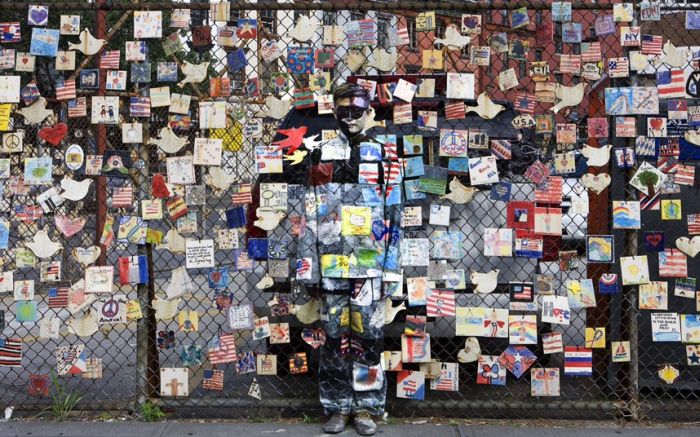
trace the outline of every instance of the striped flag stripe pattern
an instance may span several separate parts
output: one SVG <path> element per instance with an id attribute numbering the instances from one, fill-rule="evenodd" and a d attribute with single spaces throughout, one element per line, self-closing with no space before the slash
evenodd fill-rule
<path id="1" fill-rule="evenodd" d="M 209 347 L 208 354 L 211 364 L 223 364 L 237 361 L 237 356 L 236 352 L 234 334 L 224 334 L 219 336 L 218 346 L 213 347 Z"/>
<path id="2" fill-rule="evenodd" d="M 688 224 L 688 228 L 689 234 L 694 235 L 700 235 L 700 214 L 688 214 L 687 218 Z"/>
<path id="3" fill-rule="evenodd" d="M 574 346 L 566 346 L 564 351 L 565 357 L 565 375 L 574 376 L 592 376 L 592 349 L 588 348 L 582 348 Z"/>
<path id="4" fill-rule="evenodd" d="M 491 150 L 494 156 L 498 159 L 503 160 L 507 160 L 511 159 L 512 155 L 512 148 L 511 144 L 509 140 L 491 140 Z"/>
<path id="5" fill-rule="evenodd" d="M 359 176 L 362 183 L 373 184 L 379 184 L 379 174 L 378 167 L 377 163 L 361 163 L 359 167 Z"/>
<path id="6" fill-rule="evenodd" d="M 243 204 L 252 203 L 252 189 L 251 184 L 241 184 L 236 187 L 236 192 L 232 194 L 232 204 Z"/>
<path id="7" fill-rule="evenodd" d="M 466 117 L 465 105 L 463 101 L 452 101 L 445 104 L 445 119 L 462 119 Z"/>
<path id="8" fill-rule="evenodd" d="M 651 198 L 640 192 L 639 202 L 640 200 L 640 210 L 660 210 L 660 196 L 658 192 Z"/>
<path id="9" fill-rule="evenodd" d="M 0 339 L 0 367 L 22 367 L 22 340 L 19 338 L 8 338 L 4 339 Z"/>
<path id="10" fill-rule="evenodd" d="M 429 294 L 426 304 L 427 311 L 426 313 L 428 317 L 454 317 L 456 314 L 456 309 L 454 292 L 446 290 L 432 290 Z"/>
<path id="11" fill-rule="evenodd" d="M 664 251 L 658 253 L 659 261 L 659 277 L 687 277 L 687 257 L 683 252 L 677 249 L 665 249 Z"/>
<path id="12" fill-rule="evenodd" d="M 515 105 L 515 109 L 523 113 L 534 114 L 536 106 L 537 100 L 536 96 L 532 94 L 524 93 L 519 93 L 516 97 Z"/>
<path id="13" fill-rule="evenodd" d="M 684 74 L 682 69 L 673 69 L 669 70 L 657 72 L 657 89 L 659 98 L 680 97 L 685 97 L 685 81 Z"/>
<path id="14" fill-rule="evenodd" d="M 662 55 L 662 48 L 663 40 L 662 36 L 658 35 L 641 35 L 641 54 Z"/>
<path id="15" fill-rule="evenodd" d="M 63 308 L 68 306 L 69 288 L 67 287 L 60 287 L 58 288 L 50 288 L 48 295 L 48 308 Z"/>
<path id="16" fill-rule="evenodd" d="M 224 384 L 224 371 L 222 370 L 213 369 L 213 370 L 204 370 L 203 388 L 210 390 L 223 390 Z"/>
<path id="17" fill-rule="evenodd" d="M 532 297 L 532 285 L 530 284 L 521 284 L 520 291 L 517 292 L 513 294 L 514 299 L 523 301 L 524 300 L 530 300 Z"/>
<path id="18" fill-rule="evenodd" d="M 56 100 L 66 100 L 77 99 L 76 91 L 75 80 L 62 80 L 56 82 L 55 86 L 56 92 Z"/>
<path id="19" fill-rule="evenodd" d="M 597 42 L 581 43 L 581 62 L 596 62 L 602 60 L 602 52 L 600 42 L 596 41 Z"/>
<path id="20" fill-rule="evenodd" d="M 133 200 L 133 186 L 127 186 L 125 187 L 115 187 L 112 192 L 112 207 L 127 207 L 132 206 Z"/>
<path id="21" fill-rule="evenodd" d="M 410 41 L 408 29 L 406 26 L 402 26 L 404 27 L 399 27 L 397 33 L 397 45 L 402 45 L 409 44 Z"/>
<path id="22" fill-rule="evenodd" d="M 136 117 L 150 117 L 151 113 L 151 103 L 150 98 L 146 97 L 130 97 L 130 112 L 131 116 Z"/>
<path id="23" fill-rule="evenodd" d="M 384 182 L 390 184 L 395 184 L 400 183 L 402 179 L 401 174 L 401 165 L 394 162 L 382 162 L 384 178 Z"/>
<path id="24" fill-rule="evenodd" d="M 557 332 L 553 333 L 543 334 L 542 339 L 543 346 L 543 350 L 545 354 L 549 354 L 561 352 L 562 348 L 562 334 Z"/>
<path id="25" fill-rule="evenodd" d="M 618 58 L 612 58 L 608 60 L 608 72 L 611 77 L 627 77 L 629 74 L 629 62 L 627 57 L 620 57 Z"/>
<path id="26" fill-rule="evenodd" d="M 73 100 L 69 100 L 68 105 L 68 117 L 71 118 L 83 117 L 87 116 L 87 106 L 85 97 L 80 97 Z"/>
<path id="27" fill-rule="evenodd" d="M 560 73 L 571 74 L 576 74 L 580 72 L 581 68 L 581 55 L 560 55 L 560 64 L 559 69 Z"/>
<path id="28" fill-rule="evenodd" d="M 20 32 L 21 27 L 20 22 L 2 22 L 0 25 L 0 32 L 7 35 L 12 34 L 12 39 L 5 39 L 3 38 L 2 42 L 9 42 L 14 43 L 21 42 L 21 30 Z M 10 29 L 14 29 L 16 32 L 10 32 Z"/>
<path id="29" fill-rule="evenodd" d="M 120 50 L 107 50 L 102 53 L 100 60 L 99 67 L 101 69 L 118 69 L 120 62 Z"/>
<path id="30" fill-rule="evenodd" d="M 551 176 L 545 180 L 545 182 L 535 188 L 535 203 L 547 203 L 560 204 L 563 196 L 563 178 L 559 176 Z"/>

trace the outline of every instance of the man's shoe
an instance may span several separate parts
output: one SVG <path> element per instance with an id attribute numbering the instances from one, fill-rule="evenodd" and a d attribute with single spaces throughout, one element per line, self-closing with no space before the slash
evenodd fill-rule
<path id="1" fill-rule="evenodd" d="M 331 434 L 336 434 L 342 432 L 345 428 L 346 424 L 348 423 L 349 419 L 347 415 L 338 414 L 334 414 L 323 426 L 323 432 Z"/>
<path id="2" fill-rule="evenodd" d="M 377 425 L 376 424 L 368 412 L 360 412 L 355 415 L 354 420 L 354 424 L 356 428 L 357 433 L 363 436 L 370 436 L 375 434 L 377 429 Z"/>

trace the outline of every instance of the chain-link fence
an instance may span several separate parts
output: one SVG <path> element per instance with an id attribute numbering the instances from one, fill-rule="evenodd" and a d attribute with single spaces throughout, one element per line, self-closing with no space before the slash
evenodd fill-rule
<path id="1" fill-rule="evenodd" d="M 369 132 L 396 146 L 400 156 L 417 156 L 424 169 L 471 186 L 467 160 L 450 157 L 444 146 L 456 135 L 468 143 L 468 158 L 496 156 L 500 183 L 461 193 L 474 198 L 464 203 L 414 191 L 417 180 L 403 164 L 405 206 L 421 206 L 419 225 L 403 228 L 403 239 L 430 239 L 430 266 L 403 268 L 403 278 L 430 277 L 439 289 L 454 289 L 457 308 L 511 310 L 494 321 L 512 327 L 504 338 L 478 337 L 482 355 L 500 356 L 509 345 L 523 344 L 537 357 L 531 368 L 546 369 L 534 385 L 529 368 L 518 378 L 508 374 L 504 385 L 477 361 L 459 362 L 466 336 L 457 336 L 457 317 L 427 318 L 432 360 L 458 364 L 457 391 L 426 390 L 424 401 L 396 398 L 397 372 L 389 372 L 389 412 L 396 415 L 453 414 L 492 417 L 685 417 L 698 410 L 699 368 L 686 357 L 686 343 L 652 341 L 651 312 L 695 314 L 695 293 L 666 292 L 667 309 L 641 310 L 638 286 L 627 286 L 607 295 L 598 287 L 603 273 L 620 273 L 619 257 L 649 254 L 651 279 L 658 280 L 658 263 L 648 244 L 655 230 L 670 248 L 687 222 L 660 220 L 655 198 L 642 200 L 642 231 L 613 229 L 614 201 L 637 200 L 638 190 L 628 184 L 643 161 L 670 174 L 679 162 L 657 161 L 658 150 L 676 143 L 689 124 L 673 117 L 665 99 L 657 110 L 614 109 L 609 89 L 646 88 L 657 94 L 657 72 L 678 68 L 690 74 L 696 67 L 690 54 L 676 66 L 671 51 L 694 46 L 697 30 L 688 30 L 685 7 L 662 5 L 659 21 L 646 21 L 654 6 L 633 5 L 630 20 L 613 22 L 613 4 L 565 3 L 407 2 L 183 3 L 93 2 L 54 2 L 49 6 L 47 29 L 61 29 L 58 58 L 37 56 L 23 72 L 24 54 L 30 51 L 32 11 L 26 3 L 8 2 L 0 11 L 2 59 L 15 58 L 3 74 L 21 76 L 22 88 L 33 81 L 54 115 L 34 125 L 13 111 L 2 154 L 10 159 L 2 212 L 11 229 L 2 269 L 14 272 L 14 294 L 3 296 L 3 338 L 22 338 L 22 367 L 0 367 L 4 402 L 23 409 L 42 409 L 50 399 L 40 395 L 59 359 L 79 367 L 80 350 L 91 367 L 80 376 L 59 376 L 60 381 L 81 394 L 84 409 L 136 408 L 148 399 L 186 414 L 198 407 L 236 407 L 236 413 L 219 408 L 208 414 L 248 414 L 259 409 L 293 412 L 317 409 L 318 352 L 302 340 L 303 325 L 292 312 L 302 313 L 313 303 L 304 287 L 288 283 L 289 261 L 249 258 L 251 238 L 280 242 L 296 232 L 294 210 L 268 236 L 251 226 L 262 183 L 289 183 L 289 206 L 296 200 L 291 162 L 264 164 L 283 167 L 283 173 L 268 173 L 261 164 L 280 127 L 308 126 L 307 137 L 335 130 L 333 115 L 321 111 L 333 86 L 345 82 L 363 83 L 373 89 L 376 126 Z M 273 331 L 289 324 L 288 340 L 256 339 L 253 329 L 233 332 L 239 363 L 211 365 L 206 349 L 212 339 L 229 332 L 228 308 L 250 303 L 257 318 L 267 317 Z M 80 292 L 94 244 L 103 248 L 96 265 L 119 266 L 122 258 L 135 257 L 123 286 L 116 267 L 113 293 L 83 296 Z M 594 299 L 571 309 L 569 325 L 543 323 L 539 306 L 546 293 L 570 297 L 584 287 L 595 288 Z M 185 239 L 214 242 L 216 269 L 185 268 Z M 426 306 L 410 306 L 386 326 L 386 351 L 400 351 L 407 315 L 426 315 Z M 93 55 L 68 50 L 79 38 L 65 15 L 107 42 Z M 42 228 L 63 250 L 38 261 L 23 247 Z M 208 162 L 197 148 L 197 138 L 221 138 L 222 165 L 187 165 L 187 159 Z M 139 302 L 142 318 L 108 320 L 101 313 L 110 300 Z M 591 236 L 614 236 L 612 260 L 590 264 Z M 682 199 L 683 214 L 695 214 L 693 180 L 661 194 L 661 199 Z M 53 175 L 25 188 L 28 170 L 39 165 L 26 159 L 50 155 Z M 615 147 L 609 164 L 587 168 L 583 145 Z M 494 293 L 477 294 L 469 272 L 485 273 L 499 269 Z M 593 356 L 582 376 L 569 376 L 574 361 L 557 348 L 557 333 L 572 355 Z M 561 236 L 531 233 L 537 216 L 561 219 Z M 458 256 L 435 255 L 440 232 L 448 230 L 458 240 Z M 582 178 L 608 173 L 613 182 L 596 194 L 582 185 Z M 134 13 L 161 13 L 162 31 L 152 38 L 141 32 L 154 30 Z M 40 131 L 64 122 L 68 132 L 54 147 Z M 450 206 L 448 226 L 432 224 L 431 205 Z M 456 72 L 474 83 L 474 93 L 466 98 L 455 90 Z M 186 385 L 183 380 L 161 381 L 161 370 L 187 367 Z M 291 374 L 290 358 L 306 352 L 308 372 Z M 626 168 L 615 164 L 618 151 L 636 151 L 636 162 Z M 395 85 L 403 80 L 418 86 L 412 98 L 398 97 Z M 667 363 L 680 372 L 675 382 L 664 383 L 659 372 Z M 17 296 L 18 281 L 33 280 L 33 298 Z M 206 73 L 193 83 L 177 84 L 205 62 Z M 666 118 L 668 138 L 653 138 L 658 117 Z M 8 134 L 23 132 L 22 150 L 10 150 Z M 215 384 L 212 369 L 223 370 L 223 391 L 204 388 Z M 82 148 L 86 163 L 71 166 L 75 143 Z M 534 302 L 515 302 L 520 286 L 535 296 Z M 491 230 L 516 228 L 514 257 L 510 238 Z M 52 268 L 41 261 L 60 261 L 60 280 L 52 281 Z M 64 100 L 65 84 L 76 79 L 76 95 Z M 668 58 L 639 68 L 639 50 L 648 59 Z M 568 98 L 574 103 L 555 113 L 551 104 Z M 114 242 L 105 245 L 104 229 L 113 223 Z M 90 181 L 86 197 L 70 201 L 71 193 L 79 191 Z M 413 136 L 423 137 L 417 153 L 408 152 Z M 260 386 L 261 400 L 248 395 L 253 380 Z M 65 190 L 63 196 L 41 195 L 54 185 Z M 479 98 L 483 92 L 502 108 L 496 111 Z M 188 396 L 159 396 L 164 383 L 172 395 L 188 391 Z M 258 284 L 268 275 L 276 282 L 268 289 Z M 85 348 L 56 353 L 58 347 L 81 345 Z M 688 257 L 688 276 L 693 277 L 695 259 Z M 12 42 L 12 22 L 22 37 Z M 692 167 L 695 154 L 681 155 Z M 419 370 L 419 364 L 402 364 L 404 369 Z M 594 328 L 603 328 L 602 348 L 598 337 Z M 532 395 L 535 386 L 549 396 Z M 98 304 L 80 302 L 94 295 Z M 252 204 L 245 200 L 250 183 Z M 650 42 L 641 34 L 661 37 Z"/>

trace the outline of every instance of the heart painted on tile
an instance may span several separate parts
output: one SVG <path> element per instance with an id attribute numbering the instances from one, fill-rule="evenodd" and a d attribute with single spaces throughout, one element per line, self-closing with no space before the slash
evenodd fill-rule
<path id="1" fill-rule="evenodd" d="M 101 253 L 101 248 L 95 245 L 85 248 L 81 247 L 77 247 L 72 250 L 72 254 L 75 259 L 83 266 L 87 266 L 91 264 L 96 261 L 99 257 Z"/>
<path id="2" fill-rule="evenodd" d="M 49 143 L 55 146 L 59 144 L 66 137 L 68 130 L 68 126 L 64 123 L 58 123 L 52 127 L 45 127 L 39 130 L 39 137 L 43 139 Z"/>
<path id="3" fill-rule="evenodd" d="M 60 215 L 56 215 L 54 218 L 55 223 L 57 228 L 63 233 L 65 237 L 70 237 L 76 234 L 82 230 L 86 223 L 86 218 L 71 218 L 67 216 Z"/>
<path id="4" fill-rule="evenodd" d="M 32 392 L 39 396 L 44 395 L 48 392 L 48 377 L 45 375 L 31 375 L 30 380 L 30 387 Z"/>
<path id="5" fill-rule="evenodd" d="M 676 241 L 676 247 L 681 251 L 687 255 L 691 257 L 695 257 L 700 251 L 700 236 L 696 236 L 691 239 L 687 237 L 679 237 Z"/>
<path id="6" fill-rule="evenodd" d="M 662 234 L 648 234 L 644 236 L 646 240 L 651 246 L 655 247 L 657 246 L 663 241 L 664 237 Z"/>
<path id="7" fill-rule="evenodd" d="M 301 335 L 303 340 L 312 347 L 316 349 L 324 344 L 326 340 L 326 336 L 325 331 L 321 328 L 312 329 L 310 328 L 304 328 Z"/>
<path id="8" fill-rule="evenodd" d="M 45 8 L 37 7 L 30 11 L 30 17 L 32 22 L 37 24 L 42 23 L 46 20 L 48 16 L 48 12 Z"/>
<path id="9" fill-rule="evenodd" d="M 611 178 L 609 174 L 602 173 L 595 175 L 587 173 L 582 176 L 580 180 L 582 185 L 587 188 L 598 194 L 604 190 L 611 182 Z"/>

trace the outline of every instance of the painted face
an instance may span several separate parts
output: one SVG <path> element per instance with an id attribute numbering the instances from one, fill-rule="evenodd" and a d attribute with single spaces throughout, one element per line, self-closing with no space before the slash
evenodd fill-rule
<path id="1" fill-rule="evenodd" d="M 351 98 L 342 98 L 335 102 L 335 106 L 334 113 L 339 125 L 340 130 L 349 138 L 357 135 L 363 131 L 367 122 L 368 114 L 369 102 L 365 99 L 361 97 L 353 97 Z"/>

